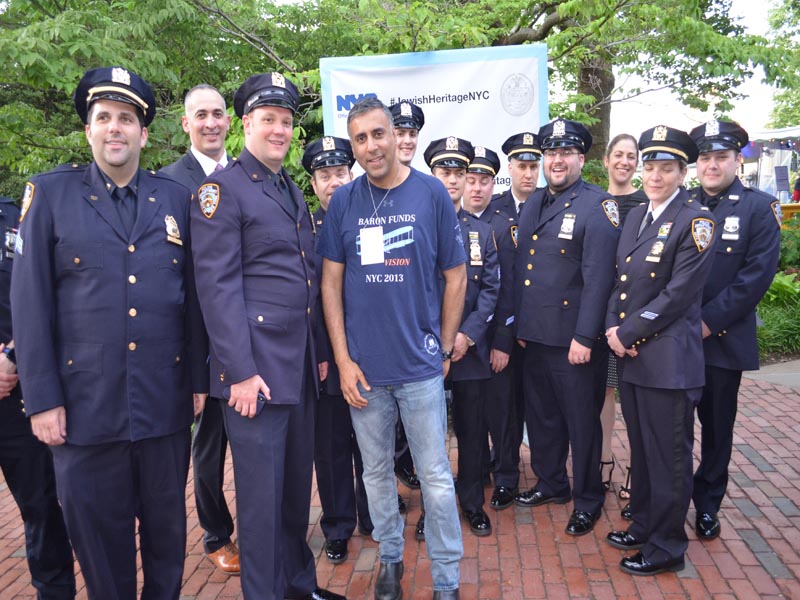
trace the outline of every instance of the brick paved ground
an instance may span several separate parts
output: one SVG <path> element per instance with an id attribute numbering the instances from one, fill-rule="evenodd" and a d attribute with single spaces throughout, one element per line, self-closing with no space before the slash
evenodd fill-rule
<path id="1" fill-rule="evenodd" d="M 549 505 L 532 510 L 515 507 L 499 513 L 489 510 L 495 533 L 479 540 L 466 529 L 464 535 L 465 557 L 462 563 L 462 599 L 592 598 L 601 599 L 717 598 L 721 599 L 800 598 L 800 390 L 745 378 L 742 386 L 729 493 L 721 510 L 722 536 L 708 544 L 695 541 L 691 526 L 695 513 L 691 509 L 686 523 L 690 541 L 686 569 L 679 574 L 663 574 L 653 578 L 635 578 L 622 573 L 617 566 L 623 553 L 602 542 L 608 530 L 625 526 L 619 515 L 621 503 L 614 494 L 607 495 L 606 510 L 593 533 L 577 539 L 563 533 L 572 505 Z M 377 559 L 377 544 L 356 533 L 350 542 L 350 558 L 334 568 L 321 554 L 323 538 L 319 525 L 320 505 L 314 489 L 309 540 L 318 561 L 318 583 L 353 599 L 371 598 Z M 24 538 L 20 518 L 4 482 L 0 478 L 0 599 L 34 598 L 24 558 Z M 190 484 L 187 497 L 190 509 L 188 547 L 182 599 L 241 598 L 239 580 L 214 570 L 202 552 L 201 533 L 194 510 Z M 423 545 L 413 540 L 413 528 L 419 514 L 419 493 L 401 489 L 411 508 L 406 523 L 404 598 L 423 599 L 431 598 L 431 579 Z M 615 457 L 626 463 L 627 439 L 622 419 L 618 417 L 614 442 Z M 226 489 L 233 508 L 234 488 L 229 464 Z M 534 484 L 525 452 L 524 486 Z M 623 481 L 619 467 L 613 476 L 617 486 Z M 81 581 L 79 598 L 87 597 Z M 452 440 L 451 459 L 455 462 L 455 444 Z"/>

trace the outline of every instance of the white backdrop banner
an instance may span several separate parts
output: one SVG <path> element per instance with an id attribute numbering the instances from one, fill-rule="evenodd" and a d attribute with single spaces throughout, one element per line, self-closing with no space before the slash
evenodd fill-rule
<path id="1" fill-rule="evenodd" d="M 377 96 L 388 106 L 401 101 L 410 101 L 419 106 L 425 113 L 425 125 L 420 132 L 418 149 L 412 166 L 423 172 L 430 172 L 422 156 L 430 141 L 452 135 L 468 140 L 477 146 L 484 146 L 497 152 L 503 165 L 495 180 L 495 191 L 502 191 L 510 186 L 506 158 L 500 147 L 509 136 L 522 131 L 536 132 L 548 119 L 547 50 L 545 43 L 525 45 L 374 56 L 324 58 L 320 60 L 321 85 L 325 134 L 347 138 L 347 116 L 350 109 L 358 100 L 366 96 Z M 356 164 L 354 171 L 362 172 Z"/>

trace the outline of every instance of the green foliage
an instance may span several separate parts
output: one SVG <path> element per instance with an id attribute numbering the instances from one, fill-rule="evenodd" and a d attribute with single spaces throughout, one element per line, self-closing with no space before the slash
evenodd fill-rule
<path id="1" fill-rule="evenodd" d="M 582 175 L 583 179 L 598 186 L 604 190 L 608 190 L 608 173 L 601 160 L 597 159 L 585 160 Z"/>
<path id="2" fill-rule="evenodd" d="M 795 274 L 789 274 L 780 272 L 775 275 L 771 285 L 761 302 L 765 305 L 774 306 L 787 307 L 797 305 L 800 301 L 800 285 Z"/>
<path id="3" fill-rule="evenodd" d="M 781 230 L 781 243 L 779 265 L 779 272 L 789 269 L 800 270 L 800 221 L 793 219 L 785 222 Z"/>
<path id="4" fill-rule="evenodd" d="M 795 274 L 779 273 L 775 277 L 769 289 L 757 308 L 757 313 L 763 323 L 758 330 L 758 338 L 759 350 L 761 355 L 773 353 L 797 353 L 800 349 L 800 287 L 800 282 Z"/>

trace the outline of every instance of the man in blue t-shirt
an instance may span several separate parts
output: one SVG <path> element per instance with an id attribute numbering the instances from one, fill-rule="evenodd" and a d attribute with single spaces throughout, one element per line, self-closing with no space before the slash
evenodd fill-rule
<path id="1" fill-rule="evenodd" d="M 335 191 L 317 250 L 324 257 L 322 289 L 327 326 L 341 380 L 342 392 L 351 409 L 351 415 L 364 463 L 364 478 L 376 538 L 380 540 L 381 564 L 375 587 L 375 599 L 392 600 L 401 598 L 400 579 L 403 573 L 403 521 L 398 513 L 393 468 L 395 422 L 399 411 L 419 473 L 426 504 L 429 527 L 427 537 L 435 599 L 458 599 L 459 561 L 463 552 L 454 488 L 445 444 L 447 429 L 443 386 L 464 304 L 466 284 L 465 258 L 462 234 L 445 187 L 438 181 L 398 162 L 391 113 L 378 99 L 368 97 L 355 105 L 348 116 L 348 130 L 355 158 L 367 174 Z M 445 281 L 444 295 L 440 298 L 436 272 L 441 272 Z"/>

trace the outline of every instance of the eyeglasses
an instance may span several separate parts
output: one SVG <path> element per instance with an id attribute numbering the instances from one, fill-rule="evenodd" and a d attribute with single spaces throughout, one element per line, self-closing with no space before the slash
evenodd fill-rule
<path id="1" fill-rule="evenodd" d="M 548 149 L 543 151 L 543 156 L 546 158 L 554 158 L 558 157 L 563 158 L 567 158 L 581 153 L 577 150 L 573 149 L 557 150 L 552 149 Z"/>

